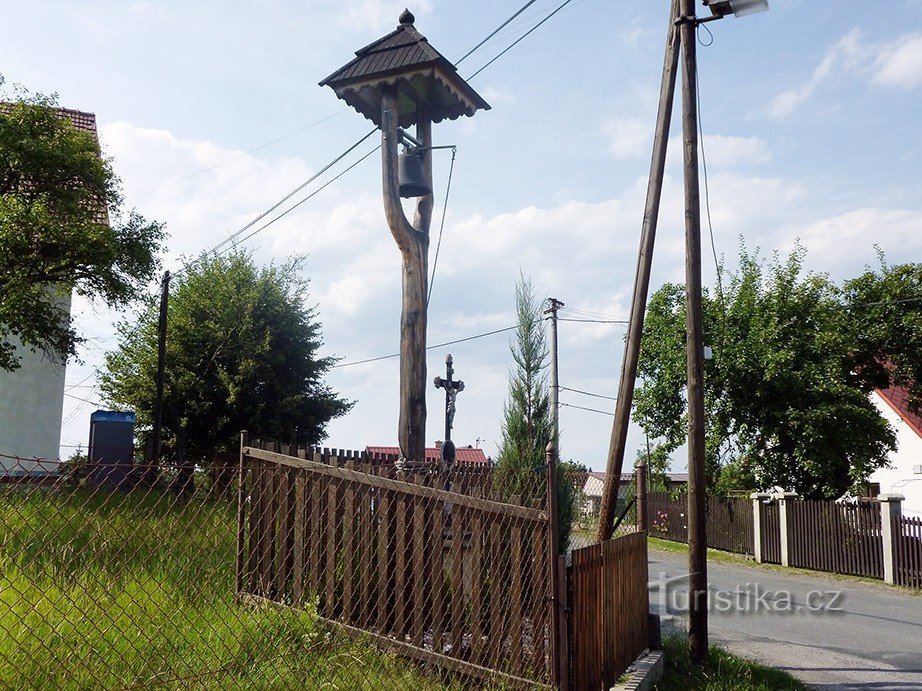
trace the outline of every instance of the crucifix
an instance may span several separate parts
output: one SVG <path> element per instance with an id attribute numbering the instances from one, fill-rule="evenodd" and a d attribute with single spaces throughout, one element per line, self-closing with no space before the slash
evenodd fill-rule
<path id="1" fill-rule="evenodd" d="M 446 355 L 446 378 L 435 376 L 434 381 L 435 387 L 445 389 L 445 430 L 444 432 L 445 440 L 442 445 L 448 445 L 451 440 L 451 430 L 453 426 L 453 421 L 456 409 L 456 400 L 458 393 L 464 390 L 464 382 L 460 380 L 453 380 L 454 371 L 452 354 Z"/>

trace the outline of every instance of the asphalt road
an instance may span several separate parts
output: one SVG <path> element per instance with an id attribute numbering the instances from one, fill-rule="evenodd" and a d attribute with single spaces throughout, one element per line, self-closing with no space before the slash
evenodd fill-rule
<path id="1" fill-rule="evenodd" d="M 812 687 L 825 690 L 858 689 L 922 690 L 922 598 L 882 585 L 768 569 L 754 565 L 710 562 L 708 566 L 710 640 L 736 654 L 788 671 Z M 687 581 L 682 578 L 688 573 L 686 554 L 650 549 L 650 608 L 664 619 L 664 634 L 671 628 L 686 630 Z M 662 576 L 677 579 L 666 586 L 652 585 L 663 581 Z"/>

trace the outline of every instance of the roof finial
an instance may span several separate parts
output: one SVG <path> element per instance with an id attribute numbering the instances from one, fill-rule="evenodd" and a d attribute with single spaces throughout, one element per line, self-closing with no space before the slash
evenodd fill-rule
<path id="1" fill-rule="evenodd" d="M 413 25 L 415 21 L 414 15 L 410 12 L 408 8 L 406 8 L 400 16 L 399 21 L 400 25 Z"/>

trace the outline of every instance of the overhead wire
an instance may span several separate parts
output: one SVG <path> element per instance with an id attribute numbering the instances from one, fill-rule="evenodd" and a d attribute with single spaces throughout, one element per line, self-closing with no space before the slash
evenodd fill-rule
<path id="1" fill-rule="evenodd" d="M 448 201 L 451 187 L 452 175 L 457 151 L 456 147 L 453 147 L 444 201 L 441 218 L 436 249 L 426 302 L 427 308 L 430 301 L 436 272 L 443 233 L 447 212 Z"/>
<path id="2" fill-rule="evenodd" d="M 519 328 L 519 324 L 513 326 L 507 327 L 471 336 L 427 346 L 425 350 L 429 350 L 470 341 L 497 334 L 510 331 Z M 358 361 L 334 364 L 331 368 L 339 368 L 369 363 L 399 357 L 401 353 L 392 353 L 392 354 L 370 358 Z"/>
<path id="3" fill-rule="evenodd" d="M 536 2 L 536 0 L 530 0 L 518 10 L 497 28 L 455 62 L 455 66 L 459 64 L 477 50 L 483 46 L 492 38 L 498 34 L 503 29 L 507 26 L 523 12 Z"/>
<path id="4" fill-rule="evenodd" d="M 242 227 L 204 253 L 206 254 L 216 252 L 222 247 L 228 244 L 233 244 L 236 239 L 254 225 L 278 208 L 287 201 L 318 178 L 353 151 L 376 132 L 378 128 L 374 128 L 324 166 L 316 173 L 300 184 L 281 199 Z"/>
<path id="5" fill-rule="evenodd" d="M 599 394 L 563 386 L 558 386 L 559 390 L 564 391 L 569 391 L 575 393 L 607 400 L 613 401 L 617 401 L 616 397 Z"/>
<path id="6" fill-rule="evenodd" d="M 597 409 L 591 408 L 570 404 L 563 402 L 559 402 L 558 405 L 562 407 L 566 407 L 585 411 L 592 412 L 609 416 L 614 417 L 614 413 Z"/>
<path id="7" fill-rule="evenodd" d="M 505 54 L 515 46 L 536 30 L 570 3 L 573 0 L 565 0 L 561 4 L 528 31 L 507 47 L 467 78 L 469 80 L 473 79 L 489 66 Z"/>
<path id="8" fill-rule="evenodd" d="M 239 244 L 245 242 L 278 221 L 297 208 L 315 196 L 324 189 L 343 176 L 380 149 L 379 145 L 371 150 L 304 198 L 285 210 L 277 216 L 239 240 Z M 232 245 L 216 253 L 219 255 L 229 250 L 236 245 Z"/>

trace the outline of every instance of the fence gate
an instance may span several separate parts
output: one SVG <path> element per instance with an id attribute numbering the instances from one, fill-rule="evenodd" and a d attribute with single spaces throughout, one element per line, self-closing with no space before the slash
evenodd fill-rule
<path id="1" fill-rule="evenodd" d="M 762 552 L 762 558 L 764 562 L 777 564 L 781 564 L 781 539 L 780 510 L 777 502 L 759 502 L 760 512 L 760 525 Z"/>
<path id="2" fill-rule="evenodd" d="M 350 634 L 361 635 L 401 655 L 438 668 L 516 688 L 549 685 L 551 678 L 549 642 L 548 513 L 542 508 L 498 502 L 443 489 L 451 478 L 438 473 L 400 474 L 391 466 L 357 468 L 362 457 L 350 453 L 346 458 L 294 449 L 287 455 L 249 446 L 242 448 L 238 525 L 237 589 L 242 598 L 254 597 L 298 608 L 316 607 L 318 620 Z"/>
<path id="3" fill-rule="evenodd" d="M 648 615 L 649 609 L 647 551 L 647 532 L 638 532 L 572 551 L 572 565 L 567 569 L 570 612 L 569 619 L 571 666 L 570 689 L 609 689 L 648 645 Z"/>

